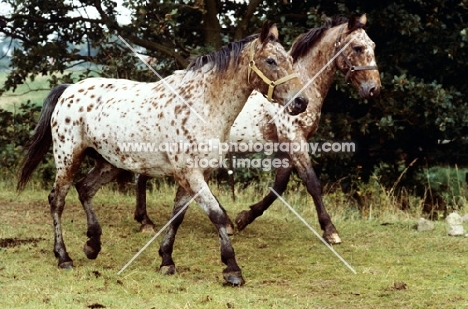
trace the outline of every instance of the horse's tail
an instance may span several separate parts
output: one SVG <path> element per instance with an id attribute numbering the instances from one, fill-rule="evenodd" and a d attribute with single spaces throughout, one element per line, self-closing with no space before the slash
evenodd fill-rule
<path id="1" fill-rule="evenodd" d="M 26 155 L 21 164 L 19 172 L 19 178 L 17 186 L 17 191 L 22 191 L 27 183 L 30 179 L 32 174 L 39 164 L 43 159 L 48 151 L 52 143 L 51 124 L 51 120 L 52 114 L 60 97 L 69 85 L 65 84 L 54 87 L 44 101 L 41 113 L 33 135 L 31 137 L 25 147 L 27 151 Z"/>

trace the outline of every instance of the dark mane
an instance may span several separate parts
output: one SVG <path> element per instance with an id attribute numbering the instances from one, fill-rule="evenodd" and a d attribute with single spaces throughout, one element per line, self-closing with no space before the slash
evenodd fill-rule
<path id="1" fill-rule="evenodd" d="M 290 54 L 293 58 L 293 61 L 296 62 L 300 58 L 306 55 L 310 48 L 321 38 L 323 33 L 327 30 L 336 26 L 344 24 L 349 22 L 348 18 L 338 16 L 328 20 L 319 28 L 311 28 L 308 32 L 301 35 L 294 41 L 291 49 Z M 351 32 L 364 26 L 358 22 L 353 22 L 352 28 L 347 29 Z"/>
<path id="2" fill-rule="evenodd" d="M 219 50 L 203 56 L 193 59 L 188 66 L 186 70 L 196 70 L 202 67 L 207 64 L 213 64 L 213 68 L 218 72 L 222 72 L 226 71 L 232 58 L 234 61 L 234 65 L 237 66 L 239 56 L 245 45 L 257 38 L 259 34 L 254 34 L 243 39 L 239 41 L 230 43 L 226 46 Z"/>

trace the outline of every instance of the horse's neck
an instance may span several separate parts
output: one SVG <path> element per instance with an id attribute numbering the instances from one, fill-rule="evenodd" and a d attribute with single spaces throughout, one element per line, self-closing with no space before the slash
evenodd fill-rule
<path id="1" fill-rule="evenodd" d="M 334 79 L 337 68 L 334 60 L 329 65 L 328 63 L 335 54 L 336 29 L 331 28 L 324 33 L 323 38 L 319 41 L 309 50 L 307 54 L 299 59 L 295 63 L 295 69 L 300 75 L 304 86 L 312 80 L 312 81 L 305 91 L 309 99 L 308 112 L 313 113 L 320 113 L 323 102 Z"/>
<path id="2" fill-rule="evenodd" d="M 240 63 L 237 68 L 229 68 L 225 73 L 217 73 L 213 70 L 207 70 L 201 67 L 196 74 L 200 77 L 192 78 L 195 87 L 202 87 L 201 93 L 202 99 L 200 102 L 202 111 L 200 115 L 204 115 L 213 127 L 219 126 L 226 129 L 225 135 L 244 106 L 252 90 L 247 81 L 247 64 Z M 190 88 L 188 84 L 184 84 L 183 88 Z"/>

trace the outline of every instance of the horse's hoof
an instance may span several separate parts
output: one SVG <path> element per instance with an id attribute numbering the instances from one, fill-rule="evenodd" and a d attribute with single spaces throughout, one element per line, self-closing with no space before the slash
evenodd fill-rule
<path id="1" fill-rule="evenodd" d="M 330 244 L 341 244 L 342 242 L 342 241 L 339 236 L 338 233 L 331 233 L 333 234 L 323 236 L 326 241 Z"/>
<path id="2" fill-rule="evenodd" d="M 167 265 L 165 266 L 161 266 L 160 268 L 160 272 L 164 275 L 173 275 L 177 273 L 175 266 L 176 265 Z"/>
<path id="3" fill-rule="evenodd" d="M 246 282 L 245 281 L 242 276 L 241 271 L 235 271 L 233 272 L 223 272 L 223 276 L 226 282 L 225 281 L 225 285 L 236 286 L 240 286 L 244 284 Z"/>
<path id="4" fill-rule="evenodd" d="M 58 264 L 59 268 L 64 269 L 73 269 L 73 261 L 68 261 L 64 262 Z"/>
<path id="5" fill-rule="evenodd" d="M 96 247 L 96 242 L 94 242 L 90 240 L 88 240 L 85 244 L 83 248 L 83 250 L 85 254 L 88 259 L 96 259 L 101 249 L 100 244 Z"/>
<path id="6" fill-rule="evenodd" d="M 142 233 L 146 233 L 151 234 L 156 232 L 156 228 L 154 224 L 141 224 L 140 228 L 140 232 Z"/>
<path id="7" fill-rule="evenodd" d="M 238 230 L 241 231 L 246 228 L 247 225 L 251 223 L 250 216 L 250 212 L 245 210 L 243 211 L 241 211 L 237 216 L 235 220 Z"/>

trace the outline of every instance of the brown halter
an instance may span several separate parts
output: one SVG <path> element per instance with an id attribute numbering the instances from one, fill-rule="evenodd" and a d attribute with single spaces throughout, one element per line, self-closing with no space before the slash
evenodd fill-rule
<path id="1" fill-rule="evenodd" d="M 345 81 L 348 82 L 351 75 L 353 73 L 356 71 L 367 70 L 378 70 L 378 66 L 356 66 L 352 65 L 350 61 L 343 53 L 344 52 L 340 52 L 340 55 L 343 57 L 346 64 L 349 67 L 348 71 L 345 76 Z M 334 53 L 338 53 L 339 50 L 341 45 L 341 40 L 343 31 L 346 26 L 342 27 L 338 36 L 335 43 L 335 48 L 336 52 Z"/>

